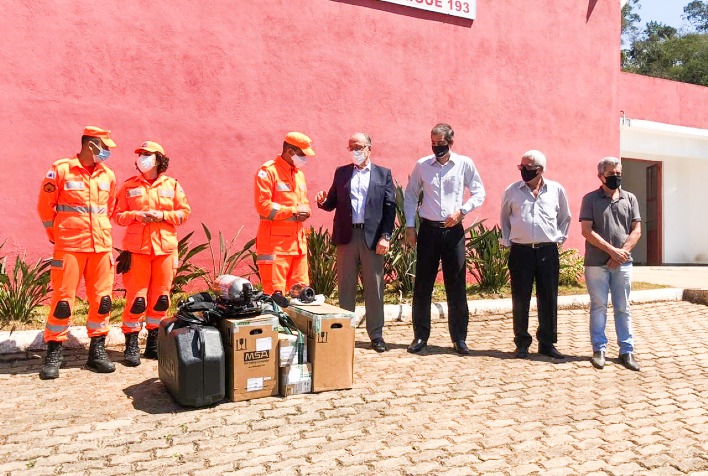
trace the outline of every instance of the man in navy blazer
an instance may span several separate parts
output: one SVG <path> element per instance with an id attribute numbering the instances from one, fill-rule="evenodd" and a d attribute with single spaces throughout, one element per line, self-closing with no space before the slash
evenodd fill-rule
<path id="1" fill-rule="evenodd" d="M 361 265 L 361 278 L 364 290 L 367 330 L 373 349 L 379 353 L 387 350 L 382 334 L 384 321 L 383 303 L 384 291 L 384 279 L 383 272 L 384 256 L 389 249 L 396 211 L 395 189 L 390 169 L 375 165 L 370 161 L 371 139 L 366 133 L 354 133 L 348 141 L 352 164 L 337 167 L 329 193 L 321 189 L 316 195 L 318 207 L 327 211 L 335 210 L 332 239 L 337 248 L 337 273 L 340 308 L 355 311 L 357 283 Z"/>

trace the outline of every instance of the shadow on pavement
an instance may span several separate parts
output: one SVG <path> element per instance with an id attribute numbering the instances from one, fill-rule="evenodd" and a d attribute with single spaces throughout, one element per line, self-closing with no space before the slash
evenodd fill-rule
<path id="1" fill-rule="evenodd" d="M 192 409 L 191 407 L 184 407 L 175 402 L 161 381 L 157 378 L 150 378 L 140 383 L 127 387 L 123 389 L 124 394 L 130 398 L 135 409 L 150 414 L 157 414 L 174 413 L 188 411 Z"/>

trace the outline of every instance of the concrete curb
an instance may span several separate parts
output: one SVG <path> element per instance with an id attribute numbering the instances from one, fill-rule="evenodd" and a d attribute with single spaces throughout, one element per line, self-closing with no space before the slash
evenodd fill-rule
<path id="1" fill-rule="evenodd" d="M 0 355 L 37 350 L 42 350 L 46 348 L 41 330 L 29 330 L 27 331 L 0 331 Z M 703 303 L 708 299 L 708 291 L 690 294 L 695 290 L 686 290 L 675 288 L 636 291 L 631 294 L 631 303 L 641 303 L 661 301 L 681 301 L 686 293 L 687 299 L 692 302 Z M 484 316 L 497 315 L 501 318 L 512 311 L 512 302 L 510 298 L 502 299 L 476 300 L 468 301 L 470 316 Z M 411 322 L 411 304 L 392 305 L 384 305 L 384 316 L 386 322 Z M 64 345 L 68 348 L 76 348 L 87 347 L 90 341 L 85 327 L 73 326 L 69 332 L 69 340 Z M 583 308 L 589 306 L 589 295 L 575 295 L 573 296 L 559 296 L 558 301 L 559 309 Z M 124 338 L 119 326 L 111 326 L 106 342 L 107 347 L 115 347 L 124 345 Z M 447 313 L 447 303 L 434 303 L 431 307 L 431 319 L 446 319 Z M 356 310 L 359 325 L 363 325 L 365 314 L 364 306 L 358 306 Z M 140 335 L 141 343 L 146 337 L 147 333 L 144 328 Z M 531 305 L 532 310 L 536 308 L 536 302 L 532 298 Z M 687 298 L 692 295 L 694 300 Z"/>

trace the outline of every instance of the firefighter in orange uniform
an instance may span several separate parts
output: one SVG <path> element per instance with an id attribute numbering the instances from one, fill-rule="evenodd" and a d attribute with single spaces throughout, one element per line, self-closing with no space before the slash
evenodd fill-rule
<path id="1" fill-rule="evenodd" d="M 146 141 L 134 151 L 138 154 L 136 166 L 140 174 L 127 180 L 119 191 L 114 218 L 117 224 L 128 227 L 123 242 L 123 251 L 119 257 L 118 272 L 124 272 L 123 279 L 126 290 L 126 305 L 123 315 L 122 330 L 125 336 L 124 364 L 128 366 L 140 366 L 140 355 L 138 343 L 138 334 L 145 319 L 148 336 L 144 358 L 157 359 L 157 336 L 161 319 L 165 319 L 170 303 L 170 291 L 175 271 L 178 265 L 178 241 L 175 227 L 183 224 L 189 217 L 191 210 L 184 192 L 177 180 L 165 175 L 169 161 L 162 146 L 156 142 Z"/>
<path id="2" fill-rule="evenodd" d="M 307 239 L 303 222 L 309 218 L 311 211 L 308 200 L 304 174 L 301 170 L 308 158 L 314 156 L 310 138 L 300 132 L 291 132 L 286 135 L 281 154 L 261 166 L 255 178 L 255 208 L 260 217 L 260 222 L 256 239 L 257 262 L 264 293 L 271 295 L 279 294 L 283 297 L 294 285 L 309 285 L 307 254 Z"/>
<path id="3" fill-rule="evenodd" d="M 42 182 L 38 202 L 38 212 L 54 250 L 51 265 L 51 280 L 53 291 L 50 311 L 44 332 L 44 339 L 47 344 L 47 351 L 40 375 L 41 379 L 56 379 L 59 375 L 59 369 L 62 363 L 62 345 L 67 339 L 80 277 L 84 278 L 89 309 L 87 324 L 88 335 L 91 339 L 87 367 L 99 373 L 109 373 L 115 371 L 115 366 L 109 359 L 105 349 L 105 339 L 108 334 L 114 276 L 110 217 L 115 206 L 116 184 L 114 172 L 103 163 L 110 156 L 110 148 L 116 147 L 116 143 L 110 138 L 110 131 L 88 125 L 84 130 L 81 140 L 81 150 L 75 157 L 62 159 L 53 163 Z"/>

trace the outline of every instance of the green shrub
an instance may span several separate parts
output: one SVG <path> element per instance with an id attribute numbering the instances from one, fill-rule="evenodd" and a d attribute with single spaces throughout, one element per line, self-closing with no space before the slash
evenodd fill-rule
<path id="1" fill-rule="evenodd" d="M 582 257 L 577 249 L 570 248 L 566 250 L 561 250 L 559 257 L 560 262 L 559 285 L 564 286 L 572 286 L 581 287 L 581 279 L 584 273 L 583 256 Z"/>
<path id="2" fill-rule="evenodd" d="M 319 294 L 323 294 L 327 297 L 331 297 L 337 287 L 337 278 L 336 247 L 332 242 L 329 230 L 321 226 L 316 230 L 311 226 L 308 231 L 308 236 L 307 240 L 308 248 L 308 259 L 310 286 Z"/>
<path id="3" fill-rule="evenodd" d="M 412 294 L 415 277 L 415 266 L 417 257 L 416 252 L 416 247 L 412 247 L 406 242 L 405 237 L 406 225 L 404 207 L 404 192 L 402 187 L 396 182 L 396 201 L 397 205 L 395 222 L 390 245 L 389 251 L 384 257 L 384 280 L 389 287 L 405 296 L 409 296 Z M 416 218 L 416 229 L 418 224 L 418 218 Z"/>
<path id="4" fill-rule="evenodd" d="M 176 271 L 172 284 L 171 293 L 174 294 L 184 292 L 184 287 L 192 281 L 204 275 L 206 271 L 192 263 L 193 258 L 203 252 L 209 245 L 209 243 L 204 243 L 191 247 L 190 240 L 194 233 L 193 231 L 179 240 L 178 247 L 179 266 Z"/>
<path id="5" fill-rule="evenodd" d="M 27 263 L 18 255 L 15 259 L 14 267 L 11 273 L 7 266 L 7 257 L 2 257 L 0 263 L 0 327 L 4 327 L 10 320 L 25 324 L 31 322 L 37 308 L 48 298 L 51 291 L 50 282 L 50 271 L 51 261 L 47 259 L 40 259 L 33 266 Z M 4 245 L 4 241 L 0 247 Z"/>
<path id="6" fill-rule="evenodd" d="M 466 254 L 467 268 L 477 281 L 481 291 L 497 293 L 509 282 L 508 259 L 509 249 L 503 247 L 498 243 L 501 236 L 501 229 L 497 226 L 487 230 L 482 220 L 474 223 L 465 230 L 469 237 L 466 242 Z"/>
<path id="7" fill-rule="evenodd" d="M 243 225 L 236 234 L 230 241 L 226 242 L 220 230 L 218 234 L 219 240 L 219 248 L 217 253 L 212 244 L 212 235 L 209 229 L 202 223 L 203 229 L 208 241 L 206 244 L 211 258 L 211 269 L 201 269 L 205 272 L 200 276 L 204 279 L 210 289 L 213 288 L 214 281 L 219 276 L 225 274 L 233 274 L 242 262 L 250 260 L 249 265 L 249 272 L 245 274 L 240 273 L 239 276 L 246 278 L 251 275 L 257 273 L 256 260 L 256 253 L 252 249 L 255 243 L 255 238 L 247 241 L 239 251 L 231 251 L 243 228 Z"/>

